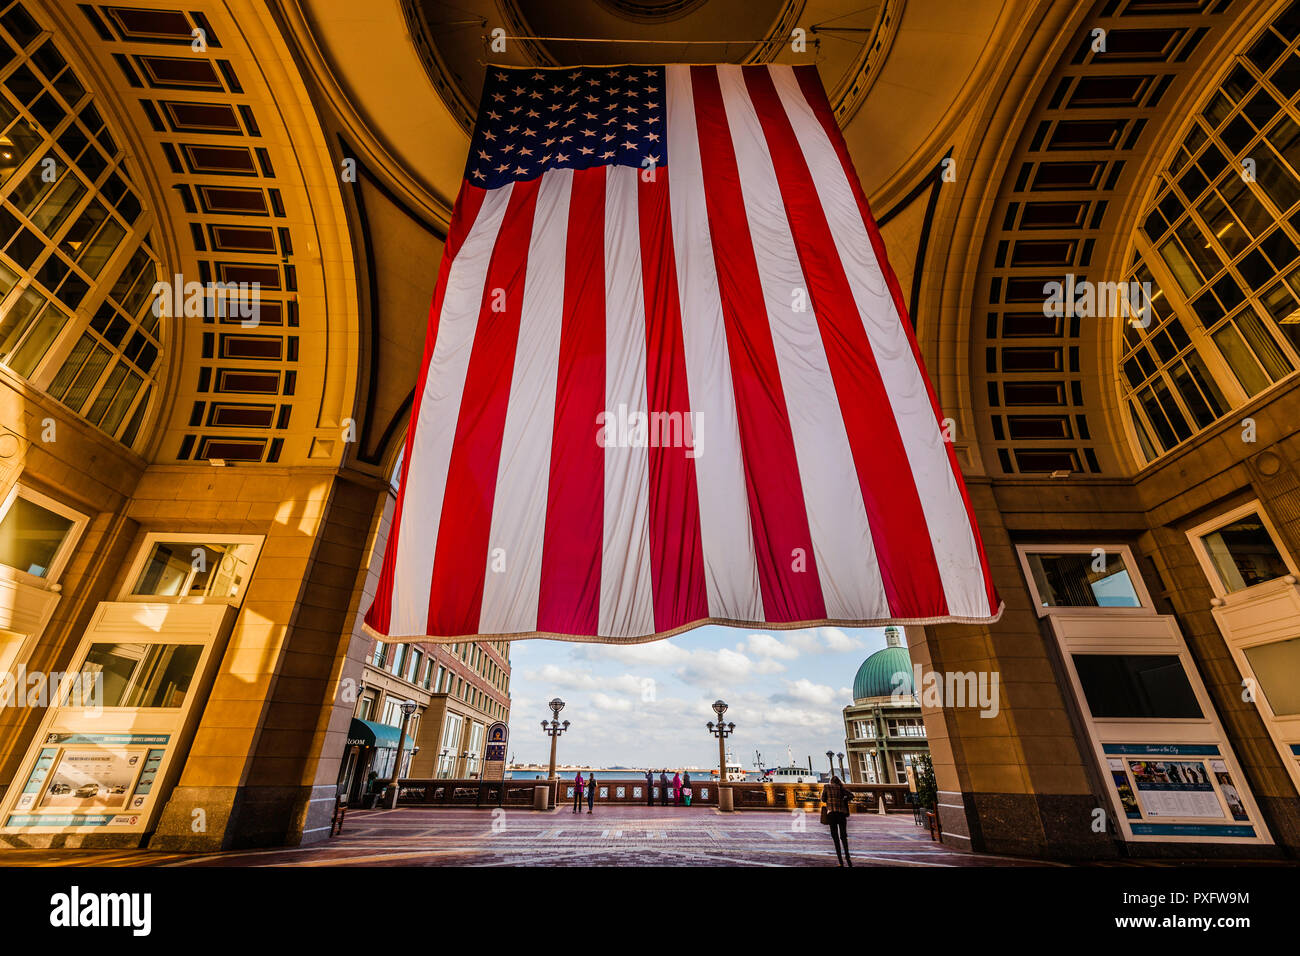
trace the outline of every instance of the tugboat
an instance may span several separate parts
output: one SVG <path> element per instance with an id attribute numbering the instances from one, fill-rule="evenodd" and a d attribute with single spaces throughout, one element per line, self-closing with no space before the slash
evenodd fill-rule
<path id="1" fill-rule="evenodd" d="M 742 765 L 735 758 L 733 754 L 729 751 L 726 755 L 726 776 L 727 782 L 744 782 L 746 779 L 746 773 Z M 719 773 L 715 770 L 710 770 L 710 776 L 716 777 Z"/>

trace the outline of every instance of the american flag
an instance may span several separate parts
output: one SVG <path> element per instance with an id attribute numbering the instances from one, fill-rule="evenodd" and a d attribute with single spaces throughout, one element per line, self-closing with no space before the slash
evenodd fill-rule
<path id="1" fill-rule="evenodd" d="M 438 278 L 380 582 L 365 625 L 382 638 L 487 639 L 539 636 L 619 643 L 653 640 L 708 621 L 766 628 L 994 620 L 1000 611 L 970 504 L 905 315 L 902 297 L 818 75 L 812 66 L 639 66 L 531 69 L 490 67 Z"/>

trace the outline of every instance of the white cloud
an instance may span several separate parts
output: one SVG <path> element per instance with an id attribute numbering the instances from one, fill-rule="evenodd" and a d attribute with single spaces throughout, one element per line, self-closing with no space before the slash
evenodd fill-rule
<path id="1" fill-rule="evenodd" d="M 799 651 L 795 648 L 784 643 L 769 633 L 756 633 L 750 635 L 742 646 L 756 657 L 772 659 L 793 660 L 799 658 Z"/>
<path id="2" fill-rule="evenodd" d="M 591 705 L 595 708 L 601 710 L 608 710 L 624 712 L 632 710 L 632 701 L 626 697 L 612 697 L 606 694 L 597 692 L 591 696 Z"/>
<path id="3" fill-rule="evenodd" d="M 825 707 L 834 705 L 840 697 L 832 687 L 814 683 L 804 677 L 793 681 L 787 680 L 783 682 L 787 688 L 782 697 Z"/>
<path id="4" fill-rule="evenodd" d="M 749 657 L 742 653 L 725 648 L 714 651 L 704 650 L 689 652 L 689 658 L 676 672 L 680 679 L 695 686 L 720 687 L 745 679 L 755 667 Z"/>

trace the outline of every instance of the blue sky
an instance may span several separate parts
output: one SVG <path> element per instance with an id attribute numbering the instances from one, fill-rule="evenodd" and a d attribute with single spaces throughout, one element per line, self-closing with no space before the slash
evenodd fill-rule
<path id="1" fill-rule="evenodd" d="M 561 718 L 572 721 L 559 743 L 559 762 L 598 766 L 713 767 L 717 760 L 717 745 L 704 724 L 714 718 L 710 704 L 720 696 L 731 706 L 726 716 L 737 725 L 730 747 L 746 769 L 753 769 L 755 750 L 761 751 L 766 766 L 785 764 L 789 745 L 797 763 L 804 764 L 811 753 L 816 770 L 824 769 L 826 750 L 844 751 L 842 708 L 851 702 L 851 683 L 861 660 L 885 645 L 883 628 L 819 628 L 767 632 L 710 625 L 650 644 L 623 646 L 533 640 L 517 641 L 511 645 L 511 751 L 518 762 L 547 763 L 550 739 L 541 732 L 540 721 L 551 716 L 545 703 L 557 695 L 567 702 Z"/>

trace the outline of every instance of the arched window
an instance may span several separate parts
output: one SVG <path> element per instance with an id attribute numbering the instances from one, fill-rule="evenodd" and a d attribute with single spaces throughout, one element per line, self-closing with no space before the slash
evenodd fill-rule
<path id="1" fill-rule="evenodd" d="M 53 40 L 18 2 L 0 10 L 0 363 L 128 447 L 136 442 L 159 366 L 162 345 L 159 318 L 150 307 L 159 270 L 146 233 L 153 222 L 125 170 L 123 146 L 114 138 L 93 98 Z"/>
<path id="2" fill-rule="evenodd" d="M 1143 457 L 1149 462 L 1166 453 L 1300 368 L 1300 105 L 1292 101 L 1300 91 L 1300 3 L 1293 4 L 1263 30 L 1228 67 L 1220 85 L 1203 100 L 1157 180 L 1134 237 L 1127 281 L 1147 284 L 1152 304 L 1150 321 L 1126 323 L 1119 373 L 1126 413 Z"/>

